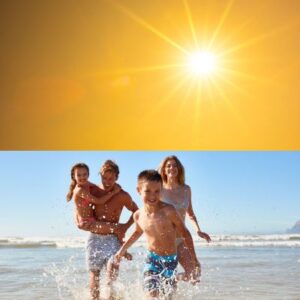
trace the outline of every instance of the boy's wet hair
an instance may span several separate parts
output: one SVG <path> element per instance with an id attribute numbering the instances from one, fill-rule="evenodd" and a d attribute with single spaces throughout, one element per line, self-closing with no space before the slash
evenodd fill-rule
<path id="1" fill-rule="evenodd" d="M 162 178 L 158 171 L 154 170 L 145 170 L 141 172 L 140 172 L 138 176 L 138 184 L 144 181 L 160 182 L 162 185 Z"/>
<path id="2" fill-rule="evenodd" d="M 104 173 L 109 172 L 111 172 L 115 174 L 117 179 L 118 179 L 119 173 L 119 168 L 118 166 L 114 161 L 110 160 L 106 160 L 101 167 L 100 172 L 99 170 L 99 174 L 104 175 Z"/>

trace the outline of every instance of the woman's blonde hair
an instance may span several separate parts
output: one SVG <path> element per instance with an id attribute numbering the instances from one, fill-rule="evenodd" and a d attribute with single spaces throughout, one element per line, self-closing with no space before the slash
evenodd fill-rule
<path id="1" fill-rule="evenodd" d="M 158 171 L 160 174 L 162 178 L 164 183 L 167 183 L 167 176 L 165 173 L 165 169 L 166 165 L 169 160 L 173 160 L 176 162 L 178 170 L 178 182 L 180 185 L 184 185 L 185 183 L 185 170 L 182 164 L 178 158 L 174 155 L 170 156 L 167 156 L 161 163 L 158 169 Z"/>

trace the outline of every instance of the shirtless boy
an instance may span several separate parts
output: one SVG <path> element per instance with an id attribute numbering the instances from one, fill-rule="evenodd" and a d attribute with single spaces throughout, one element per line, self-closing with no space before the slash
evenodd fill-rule
<path id="1" fill-rule="evenodd" d="M 159 173 L 154 170 L 145 170 L 139 174 L 137 190 L 142 199 L 144 206 L 133 214 L 136 227 L 135 231 L 116 254 L 114 258 L 114 264 L 119 264 L 122 256 L 124 256 L 126 250 L 144 233 L 146 238 L 147 246 L 147 256 L 144 269 L 144 289 L 147 297 L 152 299 L 159 297 L 161 291 L 165 297 L 171 298 L 176 288 L 176 283 L 175 270 L 178 263 L 176 243 L 177 232 L 185 239 L 184 241 L 190 252 L 192 257 L 192 262 L 195 269 L 200 266 L 197 259 L 191 235 L 185 226 L 181 218 L 177 213 L 174 207 L 160 201 L 162 188 L 162 179 Z"/>
<path id="2" fill-rule="evenodd" d="M 105 161 L 100 170 L 101 180 L 100 189 L 95 188 L 90 191 L 95 197 L 98 194 L 103 195 L 103 189 L 106 193 L 115 193 L 104 205 L 95 205 L 95 214 L 97 221 L 111 223 L 114 227 L 114 224 L 118 225 L 118 236 L 124 236 L 126 231 L 133 224 L 133 217 L 132 215 L 126 224 L 119 224 L 119 221 L 122 210 L 125 206 L 130 212 L 135 212 L 138 207 L 133 201 L 128 193 L 122 190 L 115 194 L 116 183 L 119 173 L 119 168 L 112 160 Z M 102 229 L 98 228 L 97 233 L 90 233 L 87 243 L 87 261 L 90 274 L 90 291 L 93 300 L 99 300 L 99 282 L 100 272 L 103 267 L 106 266 L 108 259 L 116 253 L 121 248 L 121 243 L 116 234 L 107 234 L 106 230 L 103 234 L 99 233 Z M 109 269 L 107 273 L 107 284 L 111 286 L 116 270 Z M 119 234 L 121 230 L 123 234 Z"/>

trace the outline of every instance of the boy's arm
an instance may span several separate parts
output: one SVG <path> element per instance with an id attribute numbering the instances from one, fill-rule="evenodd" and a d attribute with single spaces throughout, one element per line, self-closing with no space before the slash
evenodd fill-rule
<path id="1" fill-rule="evenodd" d="M 168 209 L 168 217 L 172 222 L 175 226 L 175 227 L 178 232 L 184 239 L 185 244 L 189 250 L 190 253 L 192 257 L 193 262 L 196 267 L 200 265 L 197 259 L 195 250 L 192 237 L 190 233 L 183 223 L 183 221 L 176 211 L 175 208 L 171 207 L 169 208 Z"/>
<path id="2" fill-rule="evenodd" d="M 191 190 L 192 189 L 188 188 L 189 198 L 189 204 L 188 208 L 187 213 L 190 219 L 192 224 L 196 230 L 199 237 L 203 238 L 204 239 L 208 242 L 212 241 L 211 240 L 210 236 L 206 233 L 202 231 L 201 230 L 199 225 L 195 214 L 192 207 L 191 198 Z"/>
<path id="3" fill-rule="evenodd" d="M 93 204 L 97 205 L 101 205 L 106 203 L 109 200 L 115 195 L 120 192 L 120 188 L 121 187 L 117 186 L 110 192 L 103 195 L 99 197 L 96 197 L 89 193 L 89 191 L 82 187 L 78 186 L 76 186 L 76 187 L 74 190 L 74 195 L 78 197 L 86 199 Z"/>
<path id="4" fill-rule="evenodd" d="M 122 255 L 123 257 L 129 247 L 133 245 L 143 233 L 143 231 L 137 222 L 138 216 L 138 210 L 134 215 L 133 217 L 136 224 L 136 228 L 135 230 L 129 238 L 122 246 L 117 253 L 116 252 L 115 258 L 118 264 L 120 262 Z"/>
<path id="5" fill-rule="evenodd" d="M 122 255 L 123 257 L 127 250 L 127 249 L 131 247 L 138 239 L 143 233 L 143 231 L 135 230 L 131 236 L 129 238 L 122 246 L 120 250 L 116 253 L 115 257 L 117 262 L 120 262 Z"/>

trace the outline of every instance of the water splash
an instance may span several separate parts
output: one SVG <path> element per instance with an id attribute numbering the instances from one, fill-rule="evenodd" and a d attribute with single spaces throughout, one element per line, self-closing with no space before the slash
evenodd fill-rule
<path id="1" fill-rule="evenodd" d="M 54 284 L 56 288 L 59 299 L 62 300 L 72 299 L 77 300 L 85 300 L 89 299 L 89 294 L 87 286 L 87 272 L 82 269 L 84 268 L 78 266 L 78 261 L 79 255 L 72 255 L 68 260 L 61 263 L 53 263 L 45 269 L 43 274 L 45 282 Z"/>
<path id="2" fill-rule="evenodd" d="M 82 253 L 73 255 L 72 255 L 66 260 L 48 265 L 43 271 L 43 285 L 46 286 L 52 285 L 56 292 L 55 297 L 61 300 L 90 300 L 88 284 L 89 276 L 84 263 Z M 142 272 L 144 263 L 144 254 L 138 251 L 134 253 L 134 260 L 130 262 L 123 260 L 122 261 L 118 278 L 114 285 L 114 294 L 117 299 L 127 300 L 146 299 L 143 290 L 143 276 Z M 192 284 L 180 282 L 177 289 L 176 296 L 172 299 L 176 300 L 187 299 L 197 299 L 197 296 L 201 294 L 201 286 L 192 286 Z M 100 295 L 104 295 L 105 291 L 105 286 L 100 284 Z M 101 273 L 100 283 L 105 282 L 105 272 Z"/>

